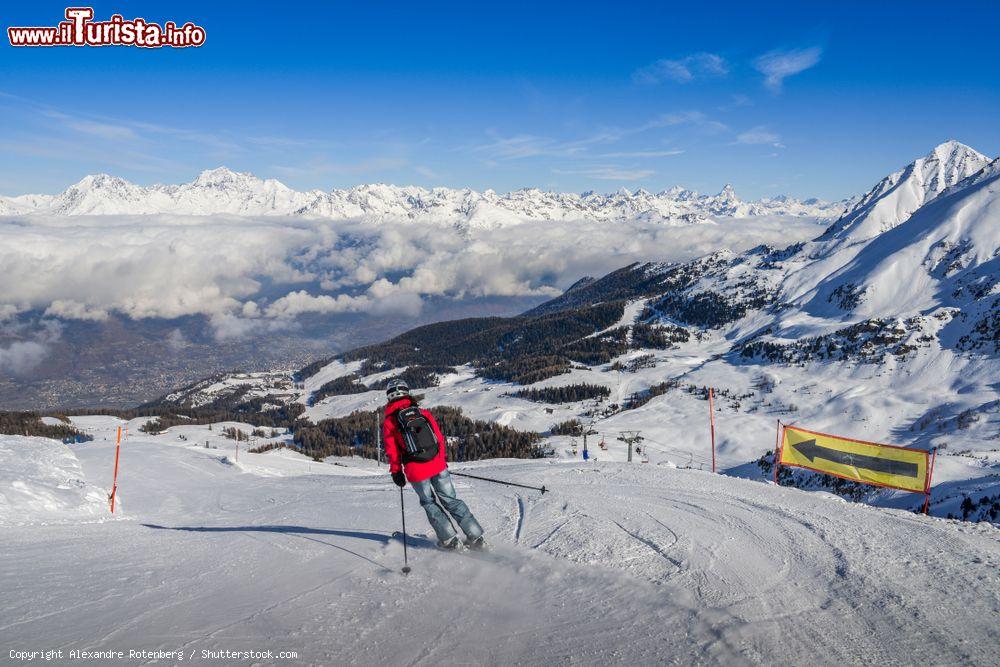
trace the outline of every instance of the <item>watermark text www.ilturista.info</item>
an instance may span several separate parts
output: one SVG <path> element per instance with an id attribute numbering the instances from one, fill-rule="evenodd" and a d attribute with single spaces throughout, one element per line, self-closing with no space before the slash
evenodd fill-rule
<path id="1" fill-rule="evenodd" d="M 205 43 L 206 33 L 204 28 L 189 22 L 179 26 L 172 20 L 160 25 L 141 18 L 125 19 L 121 14 L 114 14 L 106 21 L 94 21 L 94 10 L 90 7 L 70 7 L 65 10 L 65 21 L 60 21 L 57 26 L 39 27 L 8 27 L 7 32 L 10 44 L 16 47 L 95 46 L 133 46 L 147 48 L 170 47 L 179 48 L 200 46 Z"/>

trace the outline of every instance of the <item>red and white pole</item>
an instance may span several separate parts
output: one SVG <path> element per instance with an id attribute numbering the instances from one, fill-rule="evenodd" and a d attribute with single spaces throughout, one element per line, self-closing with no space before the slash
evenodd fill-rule
<path id="1" fill-rule="evenodd" d="M 714 390 L 710 387 L 708 391 L 708 397 L 710 416 L 711 449 L 712 459 L 712 473 L 716 472 L 715 434 L 714 409 Z"/>
<path id="2" fill-rule="evenodd" d="M 120 446 L 122 435 L 122 429 L 120 425 L 117 429 L 116 438 L 116 446 L 114 470 L 113 483 L 112 489 L 109 496 L 111 513 L 113 514 L 115 509 L 116 492 L 117 486 L 117 479 L 119 464 Z"/>

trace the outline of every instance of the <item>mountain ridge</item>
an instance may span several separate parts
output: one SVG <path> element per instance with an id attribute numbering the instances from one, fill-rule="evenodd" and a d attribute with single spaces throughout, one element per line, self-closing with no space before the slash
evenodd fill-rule
<path id="1" fill-rule="evenodd" d="M 467 188 L 397 186 L 380 183 L 364 184 L 345 189 L 297 191 L 274 179 L 261 179 L 248 172 L 236 172 L 224 167 L 202 171 L 191 183 L 165 185 L 139 186 L 119 177 L 101 173 L 87 176 L 55 196 L 0 197 L 0 215 L 50 214 L 63 216 L 143 214 L 299 216 L 333 219 L 411 220 L 484 227 L 504 226 L 528 220 L 592 220 L 613 221 L 646 220 L 680 223 L 703 222 L 711 216 L 747 217 L 765 215 L 782 215 L 836 218 L 850 202 L 827 202 L 814 198 L 799 200 L 785 195 L 753 201 L 741 201 L 728 183 L 717 195 L 705 195 L 676 186 L 654 194 L 641 188 L 633 192 L 623 189 L 609 194 L 585 193 L 559 193 L 529 187 L 501 194 L 489 189 L 480 192 Z"/>

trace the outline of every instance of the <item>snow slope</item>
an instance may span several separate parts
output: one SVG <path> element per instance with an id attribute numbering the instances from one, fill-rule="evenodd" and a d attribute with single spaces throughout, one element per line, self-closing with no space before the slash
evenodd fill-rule
<path id="1" fill-rule="evenodd" d="M 106 494 L 88 482 L 73 451 L 67 446 L 55 440 L 36 437 L 0 436 L 0 528 L 22 525 L 57 523 L 76 523 L 107 519 Z"/>
<path id="2" fill-rule="evenodd" d="M 157 649 L 191 651 L 295 651 L 292 660 L 262 659 L 256 663 L 393 665 L 704 664 L 995 664 L 1000 646 L 995 624 L 1000 608 L 1000 533 L 991 525 L 954 522 L 849 504 L 833 498 L 690 470 L 643 464 L 498 461 L 454 468 L 551 488 L 544 494 L 455 478 L 460 493 L 477 513 L 496 548 L 485 556 L 442 554 L 432 548 L 425 519 L 410 489 L 405 490 L 412 574 L 401 576 L 402 544 L 391 535 L 399 526 L 399 492 L 385 477 L 301 474 L 273 478 L 244 471 L 207 450 L 178 443 L 170 432 L 158 437 L 132 435 L 124 452 L 121 488 L 127 510 L 120 521 L 83 525 L 10 527 L 0 543 L 1 631 L 11 648 L 110 650 Z M 88 418 L 95 442 L 73 447 L 91 484 L 108 485 L 113 444 L 104 439 L 118 422 L 110 418 Z M 125 657 L 124 665 L 149 662 Z"/>
<path id="3" fill-rule="evenodd" d="M 367 184 L 341 190 L 297 192 L 279 182 L 221 168 L 204 171 L 192 183 L 143 187 L 107 174 L 90 175 L 53 197 L 0 198 L 0 216 L 32 212 L 62 215 L 156 214 L 267 216 L 301 216 L 327 219 L 408 220 L 476 228 L 492 228 L 519 224 L 524 221 L 557 220 L 623 221 L 638 220 L 683 224 L 707 221 L 710 216 L 741 218 L 766 215 L 803 216 L 833 219 L 844 211 L 845 202 L 825 202 L 817 199 L 799 200 L 785 196 L 744 203 L 729 184 L 716 195 L 703 195 L 678 187 L 655 194 L 641 189 L 632 193 L 624 189 L 607 195 L 545 192 L 532 187 L 500 195 L 491 190 L 480 192 L 467 189 L 404 187 L 382 184 Z"/>

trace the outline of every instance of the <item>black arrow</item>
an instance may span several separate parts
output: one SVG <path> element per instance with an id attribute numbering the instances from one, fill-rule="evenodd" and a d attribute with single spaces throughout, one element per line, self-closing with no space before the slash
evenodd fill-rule
<path id="1" fill-rule="evenodd" d="M 817 444 L 816 440 L 812 439 L 791 445 L 793 449 L 805 456 L 812 462 L 815 458 L 819 458 L 845 465 L 883 473 L 907 477 L 918 478 L 918 464 L 857 454 L 829 448 Z"/>

